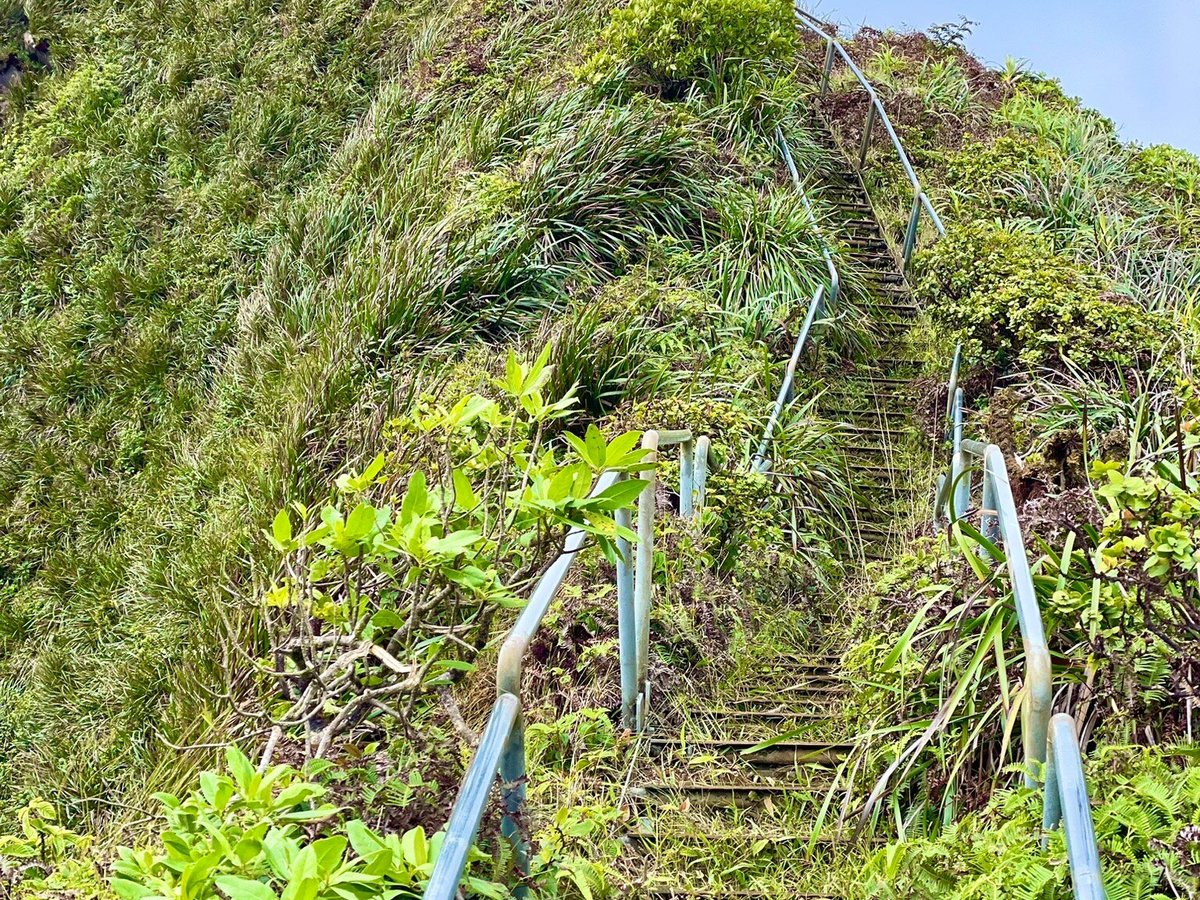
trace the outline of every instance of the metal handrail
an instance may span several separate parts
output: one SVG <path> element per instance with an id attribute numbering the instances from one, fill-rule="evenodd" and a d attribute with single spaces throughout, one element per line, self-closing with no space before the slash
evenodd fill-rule
<path id="1" fill-rule="evenodd" d="M 776 126 L 776 138 L 795 190 L 800 197 L 810 223 L 821 241 L 821 250 L 829 278 L 829 302 L 836 305 L 840 296 L 840 277 L 828 244 L 823 238 L 815 210 L 804 188 L 794 159 L 781 127 Z"/>
<path id="2" fill-rule="evenodd" d="M 1043 849 L 1048 841 L 1048 832 L 1062 824 L 1071 874 L 1074 897 L 1078 900 L 1105 900 L 1101 865 L 1074 719 L 1069 714 L 1061 713 L 1052 718 L 1048 739 L 1049 743 L 1043 816 Z"/>
<path id="3" fill-rule="evenodd" d="M 1079 900 L 1104 900 L 1100 864 L 1074 721 L 1067 713 L 1052 716 L 1053 688 L 1050 655 L 1004 456 L 998 445 L 964 438 L 964 393 L 958 382 L 962 346 L 956 347 L 950 380 L 949 429 L 953 446 L 949 473 L 938 476 L 934 523 L 949 525 L 966 517 L 970 501 L 972 460 L 981 463 L 983 472 L 979 530 L 986 538 L 1002 546 L 1011 584 L 1025 658 L 1025 702 L 1022 709 L 1022 737 L 1026 787 L 1037 788 L 1037 771 L 1044 771 L 1043 802 L 1043 832 L 1063 823 L 1075 897 Z"/>
<path id="4" fill-rule="evenodd" d="M 768 453 L 773 436 L 787 404 L 792 401 L 795 375 L 799 360 L 816 319 L 824 310 L 827 298 L 825 285 L 819 285 L 812 296 L 802 325 L 784 373 L 784 377 L 767 421 L 762 438 L 752 459 L 752 470 L 757 473 L 765 472 L 770 464 Z M 824 241 L 815 211 L 805 191 L 792 154 L 783 133 L 782 128 L 777 126 L 776 139 L 796 191 L 800 197 L 811 225 L 821 240 L 821 250 L 828 274 L 828 303 L 836 305 L 840 295 L 840 276 L 827 242 Z"/>
<path id="5" fill-rule="evenodd" d="M 521 827 L 526 799 L 525 725 L 521 693 L 523 666 L 530 644 L 580 550 L 584 547 L 586 532 L 578 526 L 568 531 L 562 551 L 539 579 L 527 603 L 507 635 L 498 655 L 496 682 L 497 697 L 447 823 L 446 836 L 423 894 L 424 900 L 454 900 L 492 788 L 499 776 L 503 811 L 500 832 L 514 844 L 514 861 L 519 871 L 527 871 L 529 844 Z M 649 700 L 648 665 L 649 616 L 652 602 L 654 491 L 659 448 L 675 444 L 680 446 L 680 513 L 685 516 L 696 516 L 704 506 L 710 440 L 704 436 L 694 440 L 690 430 L 648 431 L 643 435 L 644 462 L 649 464 L 640 477 L 648 482 L 638 499 L 637 540 L 635 549 L 625 538 L 618 538 L 617 586 L 622 698 L 622 723 L 628 728 L 642 730 Z M 596 481 L 593 497 L 627 475 L 607 471 Z M 632 520 L 628 509 L 617 512 L 616 523 L 628 530 Z"/>
<path id="6" fill-rule="evenodd" d="M 913 202 L 905 234 L 902 256 L 902 271 L 907 271 L 916 242 L 921 212 L 926 213 L 939 235 L 945 236 L 945 228 L 924 190 L 889 117 L 873 86 L 840 42 L 824 30 L 828 25 L 800 8 L 797 2 L 794 6 L 795 17 L 800 24 L 820 37 L 826 44 L 826 53 L 820 85 L 820 93 L 823 98 L 827 93 L 835 55 L 839 56 L 868 95 L 869 102 L 858 158 L 858 168 L 860 173 L 865 164 L 867 152 L 872 142 L 875 123 L 880 122 L 889 138 L 913 190 Z"/>

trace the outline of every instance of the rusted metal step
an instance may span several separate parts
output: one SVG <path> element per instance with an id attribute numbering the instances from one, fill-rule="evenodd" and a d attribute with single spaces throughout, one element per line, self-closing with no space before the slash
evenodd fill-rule
<path id="1" fill-rule="evenodd" d="M 891 255 L 860 253 L 851 252 L 851 258 L 856 262 L 873 270 L 888 269 L 894 269 L 895 265 L 895 261 Z"/>
<path id="2" fill-rule="evenodd" d="M 748 781 L 729 780 L 721 783 L 691 782 L 683 783 L 647 782 L 630 788 L 630 793 L 634 798 L 649 802 L 674 802 L 677 797 L 691 802 L 743 808 L 760 804 L 765 798 L 786 796 L 793 794 L 811 794 L 822 789 L 828 789 L 832 781 L 823 784 L 779 783 L 763 783 Z"/>
<path id="3" fill-rule="evenodd" d="M 783 669 L 797 674 L 806 673 L 816 677 L 837 677 L 840 665 L 840 660 L 816 660 L 791 656 L 775 656 L 770 658 L 758 660 L 758 668 Z"/>
<path id="4" fill-rule="evenodd" d="M 830 722 L 830 716 L 825 711 L 793 711 L 778 709 L 761 710 L 732 708 L 730 709 L 709 709 L 699 710 L 697 714 L 733 724 L 796 725 L 811 722 Z"/>
<path id="5" fill-rule="evenodd" d="M 864 422 L 903 423 L 908 421 L 910 415 L 901 409 L 886 410 L 875 407 L 866 407 L 859 409 L 844 409 L 821 406 L 821 414 L 826 418 L 832 418 L 851 424 L 858 424 Z"/>
<path id="6" fill-rule="evenodd" d="M 849 237 L 843 241 L 850 249 L 852 253 L 856 251 L 869 249 L 881 251 L 886 251 L 890 249 L 888 244 L 883 238 L 871 237 Z"/>
<path id="7" fill-rule="evenodd" d="M 848 218 L 852 216 L 861 218 L 873 215 L 873 210 L 867 205 L 857 200 L 849 199 L 840 199 L 827 204 L 831 207 L 837 221 L 842 221 L 844 217 Z"/>
<path id="8" fill-rule="evenodd" d="M 729 700 L 727 704 L 732 709 L 760 712 L 788 712 L 796 709 L 798 704 L 818 706 L 834 705 L 844 703 L 846 690 L 804 694 L 790 693 L 785 697 L 779 693 L 762 694 L 758 693 L 749 693 Z"/>
<path id="9" fill-rule="evenodd" d="M 699 753 L 733 757 L 754 765 L 785 766 L 826 764 L 844 759 L 854 748 L 852 744 L 802 741 L 787 741 L 777 743 L 769 747 L 751 752 L 762 741 L 736 740 L 682 740 L 674 738 L 650 738 L 645 742 L 649 750 L 660 753 L 678 751 L 691 755 Z"/>

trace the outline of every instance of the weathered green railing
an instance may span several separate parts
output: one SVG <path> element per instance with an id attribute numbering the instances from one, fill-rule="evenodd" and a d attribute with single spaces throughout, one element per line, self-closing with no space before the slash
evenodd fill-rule
<path id="1" fill-rule="evenodd" d="M 865 92 L 869 100 L 857 162 L 860 172 L 865 164 L 867 153 L 873 141 L 874 129 L 877 123 L 883 127 L 895 151 L 899 161 L 911 185 L 913 198 L 902 251 L 902 270 L 907 271 L 916 244 L 921 214 L 925 213 L 940 236 L 945 234 L 944 226 L 920 183 L 919 179 L 886 111 L 873 86 L 840 42 L 825 30 L 828 25 L 800 8 L 798 3 L 794 6 L 796 18 L 800 25 L 825 41 L 826 53 L 820 84 L 820 93 L 823 98 L 827 92 L 835 58 L 840 58 Z"/>
<path id="2" fill-rule="evenodd" d="M 1100 866 L 1074 720 L 1064 713 L 1050 718 L 1052 700 L 1049 655 L 1004 460 L 999 448 L 963 438 L 963 392 L 958 386 L 960 347 L 954 354 L 946 409 L 954 448 L 949 474 L 938 477 L 935 520 L 948 523 L 965 518 L 970 498 L 970 459 L 982 460 L 984 472 L 980 531 L 1003 544 L 1025 650 L 1029 699 L 1024 710 L 1023 740 L 1030 781 L 1038 764 L 1045 764 L 1044 833 L 1063 823 L 1076 900 L 1104 900 Z M 520 691 L 523 662 L 536 631 L 584 542 L 584 532 L 574 528 L 567 536 L 562 553 L 545 572 L 500 650 L 497 675 L 497 697 L 447 824 L 446 835 L 424 894 L 425 900 L 454 900 L 492 788 L 499 775 L 504 809 L 501 830 L 514 844 L 518 869 L 527 867 L 528 843 L 520 827 L 526 796 L 525 730 Z M 709 445 L 707 436 L 695 440 L 689 431 L 649 431 L 642 442 L 650 465 L 641 476 L 649 482 L 639 497 L 635 547 L 622 538 L 618 543 L 617 587 L 623 726 L 639 732 L 644 726 L 649 703 L 648 654 L 652 582 L 656 466 L 659 447 L 680 445 L 680 514 L 688 518 L 703 509 Z M 886 130 L 914 192 L 903 248 L 903 270 L 908 271 L 923 211 L 941 236 L 946 231 L 921 184 L 875 90 L 841 44 L 823 29 L 826 25 L 797 7 L 796 20 L 827 42 L 820 91 L 826 94 L 835 56 L 840 57 L 870 98 L 858 160 L 861 171 L 877 121 Z M 840 288 L 839 274 L 827 246 L 823 250 L 830 281 L 814 291 L 752 465 L 758 473 L 768 469 L 770 445 L 786 405 L 791 401 L 796 368 L 814 324 L 828 300 L 836 303 Z M 776 132 L 782 155 L 815 229 L 820 228 L 781 130 Z M 602 491 L 620 477 L 610 472 L 599 479 L 594 491 Z M 634 522 L 628 509 L 617 513 L 617 523 L 628 530 Z"/>
<path id="3" fill-rule="evenodd" d="M 964 438 L 964 391 L 958 384 L 961 359 L 961 345 L 955 349 L 948 386 L 951 460 L 948 472 L 938 477 L 935 501 L 935 524 L 948 526 L 967 519 L 970 507 L 973 470 L 982 466 L 982 488 L 979 510 L 979 532 L 989 541 L 999 543 L 1003 550 L 1011 584 L 1025 658 L 1025 699 L 1022 709 L 1022 737 L 1027 787 L 1037 787 L 1036 772 L 1044 767 L 1043 828 L 1045 833 L 1063 823 L 1075 898 L 1082 900 L 1101 900 L 1105 897 L 1085 778 L 1074 719 L 1065 713 L 1052 717 L 1053 695 L 1051 659 L 1003 452 L 998 446 Z"/>
<path id="4" fill-rule="evenodd" d="M 522 612 L 506 637 L 498 656 L 496 682 L 497 697 L 447 823 L 446 834 L 424 894 L 425 900 L 453 900 L 457 895 L 470 852 L 497 776 L 500 780 L 503 809 L 501 833 L 513 843 L 517 868 L 525 872 L 528 860 L 528 840 L 522 828 L 526 795 L 525 725 L 521 695 L 523 666 L 530 644 L 585 541 L 585 531 L 576 527 L 568 532 L 563 549 L 539 580 Z M 703 508 L 708 468 L 709 438 L 702 436 L 694 441 L 691 431 L 650 431 L 642 436 L 646 467 L 640 477 L 648 482 L 639 496 L 635 548 L 624 538 L 618 539 L 617 589 L 623 726 L 639 730 L 643 727 L 649 699 L 648 666 L 649 619 L 652 604 L 653 544 L 658 451 L 664 446 L 680 446 L 680 514 L 692 518 Z M 609 472 L 599 478 L 592 493 L 600 493 L 624 476 Z M 617 524 L 628 530 L 633 522 L 628 509 L 617 513 Z"/>
<path id="5" fill-rule="evenodd" d="M 752 460 L 752 467 L 755 472 L 765 472 L 769 466 L 769 452 L 771 442 L 786 405 L 793 399 L 795 374 L 799 361 L 817 317 L 824 311 L 827 299 L 830 305 L 836 305 L 840 294 L 840 276 L 828 245 L 822 241 L 822 254 L 828 274 L 828 285 L 820 283 L 811 297 L 806 314 L 792 351 L 774 404 L 767 421 L 762 439 Z M 804 189 L 792 154 L 781 128 L 776 128 L 776 139 L 794 186 L 803 203 L 808 218 L 816 234 L 820 235 L 819 223 L 811 203 Z"/>

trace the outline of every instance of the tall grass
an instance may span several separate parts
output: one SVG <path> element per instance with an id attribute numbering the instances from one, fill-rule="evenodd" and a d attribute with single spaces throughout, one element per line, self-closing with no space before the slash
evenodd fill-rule
<path id="1" fill-rule="evenodd" d="M 250 687 L 222 650 L 259 640 L 253 603 L 267 576 L 259 530 L 283 503 L 321 499 L 333 474 L 386 446 L 387 420 L 450 377 L 486 386 L 496 343 L 554 344 L 563 390 L 577 384 L 581 416 L 600 416 L 629 401 L 682 388 L 672 359 L 708 376 L 709 396 L 730 397 L 764 361 L 823 271 L 814 232 L 789 193 L 728 151 L 730 130 L 757 160 L 770 159 L 769 136 L 752 132 L 790 103 L 794 86 L 785 78 L 741 79 L 748 87 L 672 105 L 620 88 L 583 86 L 569 77 L 606 4 L 554 3 L 505 8 L 283 3 L 269 9 L 248 0 L 211 5 L 98 4 L 57 11 L 44 29 L 55 41 L 58 68 L 15 104 L 0 150 L 0 391 L 0 759 L 0 796 L 13 802 L 36 791 L 61 803 L 72 820 L 101 819 L 156 786 L 176 786 L 226 732 Z M 632 274 L 686 295 L 682 301 L 653 292 L 649 305 L 603 319 L 604 290 Z"/>

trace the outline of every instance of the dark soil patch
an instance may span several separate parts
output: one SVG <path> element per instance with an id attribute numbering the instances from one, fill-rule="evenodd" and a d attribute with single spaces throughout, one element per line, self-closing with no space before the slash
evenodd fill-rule
<path id="1" fill-rule="evenodd" d="M 962 49 L 940 46 L 920 31 L 904 34 L 885 33 L 864 27 L 854 37 L 846 49 L 860 66 L 879 53 L 887 50 L 915 66 L 945 60 L 955 61 L 963 72 L 973 103 L 963 114 L 942 110 L 926 110 L 921 96 L 879 85 L 874 85 L 888 116 L 914 162 L 919 165 L 926 148 L 936 148 L 938 153 L 958 150 L 969 141 L 988 142 L 995 137 L 991 112 L 1012 95 L 1012 86 L 1001 78 L 999 74 Z M 820 107 L 847 146 L 860 146 L 869 103 L 868 95 L 856 84 L 846 91 L 827 94 Z M 824 62 L 823 44 L 809 42 L 801 47 L 805 59 L 820 69 Z M 874 135 L 876 142 L 885 140 L 880 129 Z M 844 70 L 844 65 L 835 65 L 834 71 Z"/>

